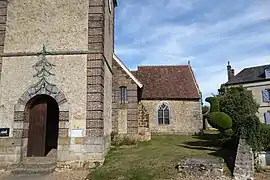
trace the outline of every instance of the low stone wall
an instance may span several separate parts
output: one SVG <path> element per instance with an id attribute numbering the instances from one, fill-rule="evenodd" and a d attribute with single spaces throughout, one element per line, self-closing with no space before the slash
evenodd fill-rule
<path id="1" fill-rule="evenodd" d="M 179 172 L 178 178 L 179 177 L 180 179 L 189 178 L 201 178 L 210 180 L 211 179 L 215 179 L 215 180 L 224 178 L 223 177 L 223 161 L 220 159 L 215 159 L 191 158 L 187 158 L 183 160 L 182 160 L 176 167 Z"/>
<path id="2" fill-rule="evenodd" d="M 254 176 L 254 157 L 253 152 L 250 146 L 247 144 L 245 139 L 240 139 L 239 141 L 236 158 L 235 161 L 235 165 L 233 174 L 235 180 L 252 180 Z"/>

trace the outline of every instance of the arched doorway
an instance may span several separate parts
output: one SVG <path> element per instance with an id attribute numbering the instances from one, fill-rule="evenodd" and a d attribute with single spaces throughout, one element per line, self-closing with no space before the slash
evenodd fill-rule
<path id="1" fill-rule="evenodd" d="M 29 125 L 28 136 L 27 157 L 43 157 L 47 155 L 50 151 L 57 148 L 58 135 L 59 127 L 59 109 L 58 104 L 55 99 L 47 95 L 38 95 L 29 100 L 26 107 L 26 116 L 28 119 Z"/>

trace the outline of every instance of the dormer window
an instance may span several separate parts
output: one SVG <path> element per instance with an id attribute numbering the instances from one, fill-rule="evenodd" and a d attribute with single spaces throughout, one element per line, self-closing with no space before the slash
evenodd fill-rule
<path id="1" fill-rule="evenodd" d="M 266 79 L 270 79 L 270 69 L 265 69 L 265 77 Z"/>

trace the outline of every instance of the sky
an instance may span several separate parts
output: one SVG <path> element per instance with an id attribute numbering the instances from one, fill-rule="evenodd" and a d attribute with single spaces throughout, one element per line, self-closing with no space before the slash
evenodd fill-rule
<path id="1" fill-rule="evenodd" d="M 236 74 L 242 69 L 246 67 L 270 64 L 270 0 L 163 0 L 118 0 L 118 6 L 116 10 L 115 45 L 115 52 L 120 59 L 132 70 L 136 70 L 137 66 L 148 65 L 186 65 L 190 62 L 200 88 L 203 94 L 203 99 L 216 93 L 221 84 L 227 82 L 227 76 L 226 67 L 229 60 Z"/>

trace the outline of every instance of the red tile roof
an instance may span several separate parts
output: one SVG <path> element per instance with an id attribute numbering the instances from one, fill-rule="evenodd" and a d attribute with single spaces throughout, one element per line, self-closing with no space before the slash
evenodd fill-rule
<path id="1" fill-rule="evenodd" d="M 140 81 L 143 85 L 141 100 L 142 99 L 148 100 L 155 99 L 163 100 L 168 99 L 199 99 L 200 97 L 199 90 L 192 70 L 190 66 L 139 66 L 137 72 L 132 72 Z"/>

